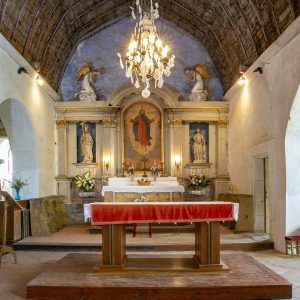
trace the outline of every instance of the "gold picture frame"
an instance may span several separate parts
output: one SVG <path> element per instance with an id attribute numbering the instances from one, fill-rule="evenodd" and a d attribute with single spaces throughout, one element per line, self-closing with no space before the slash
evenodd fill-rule
<path id="1" fill-rule="evenodd" d="M 160 164 L 164 165 L 164 121 L 163 110 L 155 101 L 147 100 L 134 100 L 129 103 L 122 109 L 121 116 L 121 128 L 122 150 L 122 163 L 124 168 L 126 169 L 133 164 L 136 170 L 144 171 L 144 163 L 141 159 L 146 159 L 146 169 L 148 170 L 155 164 L 159 165 Z"/>

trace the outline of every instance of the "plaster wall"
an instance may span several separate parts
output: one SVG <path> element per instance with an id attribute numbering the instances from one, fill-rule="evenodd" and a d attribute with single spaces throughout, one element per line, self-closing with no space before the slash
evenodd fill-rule
<path id="1" fill-rule="evenodd" d="M 56 152 L 54 129 L 55 124 L 53 104 L 53 98 L 58 97 L 54 91 L 49 88 L 46 83 L 43 87 L 38 86 L 35 80 L 33 79 L 36 74 L 29 64 L 8 42 L 0 33 L 0 114 L 6 128 L 12 151 L 14 160 L 13 165 L 13 173 L 17 173 L 24 178 L 31 177 L 29 185 L 22 194 L 23 198 L 44 196 L 54 194 L 55 158 L 55 150 Z M 17 73 L 18 67 L 24 67 L 30 74 Z"/>
<path id="2" fill-rule="evenodd" d="M 300 211 L 300 180 L 299 176 L 300 164 L 300 156 L 299 152 L 300 146 L 300 121 L 299 117 L 300 113 L 300 85 L 293 103 L 287 130 L 285 147 L 286 151 L 286 168 L 287 172 L 286 197 L 287 205 L 286 207 L 287 211 L 286 213 L 288 217 L 286 223 L 286 231 L 292 235 L 300 235 L 299 213 Z"/>
<path id="3" fill-rule="evenodd" d="M 291 233 L 290 229 L 286 228 L 286 172 L 285 139 L 287 126 L 293 101 L 300 82 L 300 18 L 298 17 L 294 22 L 262 55 L 248 70 L 245 74 L 248 83 L 242 86 L 236 84 L 226 93 L 225 98 L 230 101 L 229 124 L 229 135 L 228 139 L 229 149 L 229 172 L 231 183 L 237 187 L 239 193 L 248 194 L 253 194 L 253 161 L 255 157 L 269 157 L 269 184 L 270 192 L 269 199 L 272 212 L 270 230 L 273 237 L 276 249 L 284 252 L 284 236 Z M 252 71 L 259 66 L 263 67 L 263 75 Z M 299 211 L 295 210 L 290 213 L 299 215 Z M 298 228 L 300 228 L 300 219 L 298 219 Z"/>

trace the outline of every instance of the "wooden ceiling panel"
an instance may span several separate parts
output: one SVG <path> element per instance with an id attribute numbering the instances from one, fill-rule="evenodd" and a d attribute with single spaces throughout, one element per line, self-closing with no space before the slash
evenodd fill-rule
<path id="1" fill-rule="evenodd" d="M 224 85 L 225 90 L 231 86 L 239 75 L 239 64 L 253 63 L 264 50 L 293 22 L 300 12 L 299 0 L 158 0 L 162 17 L 187 31 L 201 41 L 210 54 L 215 64 L 218 74 Z M 71 53 L 79 41 L 124 17 L 129 16 L 131 12 L 129 0 L 1 0 L 0 5 L 0 31 L 25 58 L 31 63 L 35 61 L 40 62 L 40 69 L 42 74 L 55 90 L 57 89 L 60 78 Z"/>

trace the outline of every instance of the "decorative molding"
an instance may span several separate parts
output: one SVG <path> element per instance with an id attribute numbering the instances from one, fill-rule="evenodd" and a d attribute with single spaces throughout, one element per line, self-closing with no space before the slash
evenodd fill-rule
<path id="1" fill-rule="evenodd" d="M 218 123 L 218 127 L 221 128 L 228 128 L 228 120 L 219 120 Z"/>
<path id="2" fill-rule="evenodd" d="M 209 162 L 205 163 L 189 163 L 184 166 L 184 168 L 194 168 L 205 167 L 209 167 L 213 164 Z"/>
<path id="3" fill-rule="evenodd" d="M 182 122 L 183 124 L 182 120 L 178 119 L 170 120 L 169 118 L 168 123 L 169 127 L 180 128 L 182 127 Z"/>
<path id="4" fill-rule="evenodd" d="M 64 129 L 66 124 L 65 120 L 56 120 L 57 129 Z"/>
<path id="5" fill-rule="evenodd" d="M 114 120 L 108 119 L 103 119 L 103 123 L 104 127 L 109 128 L 107 127 L 111 127 L 113 128 L 117 127 L 118 123 L 118 122 L 115 118 Z"/>

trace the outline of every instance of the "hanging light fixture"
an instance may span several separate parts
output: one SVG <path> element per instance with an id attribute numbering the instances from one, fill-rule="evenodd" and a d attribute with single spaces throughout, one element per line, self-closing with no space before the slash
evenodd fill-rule
<path id="1" fill-rule="evenodd" d="M 162 88 L 164 81 L 164 76 L 170 76 L 171 70 L 174 66 L 175 55 L 169 56 L 169 47 L 162 42 L 159 38 L 155 24 L 155 20 L 159 18 L 158 3 L 153 6 L 152 0 L 150 2 L 150 10 L 138 0 L 135 0 L 135 7 L 131 7 L 133 19 L 137 19 L 134 31 L 132 34 L 124 62 L 124 64 L 120 53 L 118 53 L 121 68 L 125 70 L 126 77 L 131 79 L 132 84 L 137 88 L 139 88 L 141 84 L 145 86 L 141 94 L 145 98 L 150 97 L 150 80 L 154 79 L 154 87 Z M 138 15 L 136 18 L 136 10 Z"/>

